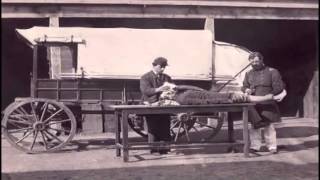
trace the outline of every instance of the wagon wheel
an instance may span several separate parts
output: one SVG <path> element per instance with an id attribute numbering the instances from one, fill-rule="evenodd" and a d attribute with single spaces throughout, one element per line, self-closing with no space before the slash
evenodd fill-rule
<path id="1" fill-rule="evenodd" d="M 174 116 L 171 116 L 170 129 L 171 137 L 177 142 L 177 138 L 187 134 L 185 130 L 189 131 L 192 127 L 195 122 L 196 118 L 190 119 L 190 117 L 185 113 L 180 113 Z M 134 131 L 143 137 L 147 139 L 148 135 L 145 117 L 143 116 L 138 116 L 134 114 L 130 114 L 128 117 L 128 123 L 132 130 Z"/>
<path id="2" fill-rule="evenodd" d="M 33 153 L 52 152 L 62 148 L 72 139 L 76 131 L 76 121 L 74 115 L 66 106 L 61 103 L 56 102 L 52 100 L 42 99 L 32 99 L 30 98 L 17 103 L 5 112 L 2 122 L 4 136 L 5 136 L 9 143 L 18 149 L 28 153 Z"/>
<path id="3" fill-rule="evenodd" d="M 215 137 L 217 134 L 221 129 L 223 125 L 224 121 L 225 114 L 223 113 L 216 113 L 214 114 L 209 114 L 205 115 L 197 114 L 191 115 L 196 119 L 192 128 L 188 131 L 190 138 L 188 138 L 192 140 L 196 139 L 202 141 L 208 141 Z"/>
<path id="4" fill-rule="evenodd" d="M 190 141 L 189 136 L 189 132 L 188 132 L 193 126 L 196 121 L 196 118 L 193 117 L 186 113 L 179 113 L 175 116 L 172 116 L 171 119 L 171 123 L 170 128 L 171 136 L 175 143 L 176 142 L 177 142 L 179 137 L 184 136 L 186 137 L 188 141 Z"/>
<path id="5" fill-rule="evenodd" d="M 139 116 L 135 114 L 129 114 L 128 119 L 128 123 L 132 130 L 139 134 L 140 135 L 145 138 L 149 137 L 148 136 L 147 128 L 145 118 L 144 116 Z"/>

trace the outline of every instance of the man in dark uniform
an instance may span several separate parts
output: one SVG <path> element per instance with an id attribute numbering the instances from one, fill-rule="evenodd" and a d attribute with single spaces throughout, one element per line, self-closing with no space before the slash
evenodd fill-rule
<path id="1" fill-rule="evenodd" d="M 168 64 L 166 59 L 162 57 L 158 57 L 153 61 L 152 66 L 153 64 L 153 69 L 142 76 L 140 80 L 140 90 L 142 94 L 142 102 L 145 104 L 151 104 L 159 100 L 160 93 L 169 89 L 169 87 L 164 85 L 164 82 L 172 82 L 172 78 L 168 75 L 163 73 L 165 69 Z M 171 141 L 170 130 L 170 116 L 165 114 L 153 115 L 145 115 L 148 129 L 148 142 Z M 166 154 L 171 150 L 169 149 L 151 149 L 151 153 L 155 153 Z"/>
<path id="2" fill-rule="evenodd" d="M 243 92 L 249 95 L 259 96 L 263 96 L 269 94 L 276 95 L 284 91 L 284 84 L 282 80 L 281 76 L 278 70 L 270 67 L 266 66 L 263 61 L 263 57 L 259 52 L 255 52 L 249 55 L 249 60 L 252 66 L 252 70 L 248 71 L 245 76 L 242 89 Z M 275 100 L 272 100 L 264 102 L 259 103 L 254 107 L 260 116 L 261 117 L 253 116 L 249 111 L 249 119 L 252 123 L 256 121 L 252 118 L 261 118 L 263 127 L 260 127 L 264 129 L 264 133 L 266 145 L 269 151 L 273 153 L 277 153 L 276 131 L 273 123 L 281 121 L 280 116 L 280 112 L 277 104 Z M 250 134 L 250 139 L 251 143 L 250 148 L 253 151 L 259 151 L 262 145 L 261 130 L 258 128 L 251 128 L 249 132 Z"/>

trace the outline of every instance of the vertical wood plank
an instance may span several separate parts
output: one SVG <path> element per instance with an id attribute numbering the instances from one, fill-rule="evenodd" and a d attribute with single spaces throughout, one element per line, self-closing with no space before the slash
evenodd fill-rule
<path id="1" fill-rule="evenodd" d="M 229 113 L 226 113 L 225 117 L 226 117 L 228 124 L 228 142 L 232 143 L 235 142 L 234 137 L 234 126 L 233 122 L 234 123 L 232 118 L 231 117 Z"/>
<path id="2" fill-rule="evenodd" d="M 31 97 L 35 98 L 36 96 L 36 83 L 37 83 L 36 81 L 38 77 L 37 78 L 38 73 L 37 75 L 38 69 L 38 46 L 34 46 L 33 51 L 33 66 L 32 77 L 31 81 L 32 80 L 31 84 L 30 88 L 31 86 Z"/>
<path id="3" fill-rule="evenodd" d="M 121 156 L 121 148 L 119 147 L 120 143 L 120 117 L 118 111 L 115 111 L 114 115 L 115 123 L 115 139 L 116 151 L 116 155 L 117 157 Z"/>
<path id="4" fill-rule="evenodd" d="M 61 57 L 60 48 L 58 47 L 50 47 L 47 49 L 48 57 L 51 69 L 50 70 L 50 78 L 58 78 L 60 77 L 61 69 Z M 52 27 L 59 27 L 59 17 L 57 16 L 51 16 L 49 19 L 49 26 Z"/>
<path id="5" fill-rule="evenodd" d="M 83 119 L 82 126 L 83 134 L 91 134 L 102 133 L 103 131 L 103 121 L 102 116 L 105 116 L 102 114 L 96 113 L 98 114 L 83 114 L 82 119 Z M 101 111 L 101 106 L 97 104 L 82 104 L 81 107 L 83 109 L 97 111 Z"/>
<path id="6" fill-rule="evenodd" d="M 211 31 L 212 35 L 212 41 L 216 40 L 215 39 L 215 33 L 214 18 L 212 17 L 207 17 L 205 20 L 205 22 L 204 29 L 209 30 Z M 212 72 L 211 70 L 212 78 L 212 85 L 211 85 L 213 90 L 216 90 L 217 88 L 214 76 L 215 76 L 215 47 L 213 43 L 212 44 Z"/>
<path id="7" fill-rule="evenodd" d="M 244 148 L 243 146 L 244 155 L 245 157 L 249 157 L 249 138 L 248 121 L 248 107 L 243 107 L 242 117 L 243 119 L 243 132 Z"/>
<path id="8" fill-rule="evenodd" d="M 128 162 L 129 158 L 129 147 L 128 142 L 129 144 L 128 139 L 128 113 L 124 110 L 122 110 L 122 120 L 121 125 L 122 137 L 123 153 L 123 160 L 124 162 Z"/>

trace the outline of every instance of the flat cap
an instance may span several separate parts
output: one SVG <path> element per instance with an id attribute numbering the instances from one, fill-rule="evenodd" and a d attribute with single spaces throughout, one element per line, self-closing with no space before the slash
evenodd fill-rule
<path id="1" fill-rule="evenodd" d="M 164 66 L 168 66 L 167 59 L 163 57 L 159 57 L 155 59 L 152 64 L 155 66 L 157 65 Z"/>

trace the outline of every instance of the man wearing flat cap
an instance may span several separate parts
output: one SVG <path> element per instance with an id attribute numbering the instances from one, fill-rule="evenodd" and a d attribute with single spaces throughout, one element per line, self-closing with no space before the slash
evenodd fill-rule
<path id="1" fill-rule="evenodd" d="M 168 75 L 163 73 L 165 69 L 168 64 L 166 58 L 162 57 L 158 57 L 153 61 L 152 66 L 153 64 L 152 70 L 146 73 L 141 77 L 140 82 L 140 90 L 142 94 L 142 100 L 143 104 L 150 104 L 159 101 L 160 94 L 164 91 L 169 89 L 169 87 L 164 85 L 164 82 L 172 82 L 172 78 Z M 170 130 L 170 116 L 165 114 L 161 114 L 151 115 L 145 115 L 148 129 L 148 142 L 171 141 Z M 155 153 L 166 154 L 171 150 L 169 149 L 151 149 L 151 153 Z"/>

